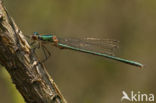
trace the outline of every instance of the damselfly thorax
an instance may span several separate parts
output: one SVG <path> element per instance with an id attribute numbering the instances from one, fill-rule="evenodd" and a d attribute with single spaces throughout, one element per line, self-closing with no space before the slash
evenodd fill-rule
<path id="1" fill-rule="evenodd" d="M 52 34 L 45 35 L 41 35 L 36 32 L 35 32 L 31 37 L 32 40 L 42 42 L 42 44 L 44 44 L 49 43 L 49 42 L 55 46 L 60 48 L 61 49 L 64 47 L 60 47 L 58 44 L 58 40 L 56 36 Z"/>

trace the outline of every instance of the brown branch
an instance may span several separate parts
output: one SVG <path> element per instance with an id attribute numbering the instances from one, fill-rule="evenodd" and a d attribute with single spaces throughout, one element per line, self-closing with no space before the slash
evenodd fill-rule
<path id="1" fill-rule="evenodd" d="M 0 2 L 0 64 L 4 66 L 7 70 L 9 73 L 11 77 L 13 82 L 18 90 L 24 98 L 27 103 L 67 103 L 63 96 L 60 92 L 52 78 L 50 77 L 43 64 L 39 62 L 37 58 L 33 52 L 31 52 L 31 48 L 25 39 L 22 32 L 21 31 L 17 26 L 13 20 L 8 14 L 1 1 Z"/>

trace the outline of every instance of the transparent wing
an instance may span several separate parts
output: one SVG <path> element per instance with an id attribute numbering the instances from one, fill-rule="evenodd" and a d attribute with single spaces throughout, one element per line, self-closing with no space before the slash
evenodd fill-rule
<path id="1" fill-rule="evenodd" d="M 115 50 L 118 48 L 119 41 L 109 39 L 105 39 L 91 38 L 62 38 L 58 37 L 59 44 L 60 43 L 65 44 L 69 46 L 71 46 L 77 48 L 83 49 L 96 52 L 103 53 L 110 55 L 114 55 Z"/>

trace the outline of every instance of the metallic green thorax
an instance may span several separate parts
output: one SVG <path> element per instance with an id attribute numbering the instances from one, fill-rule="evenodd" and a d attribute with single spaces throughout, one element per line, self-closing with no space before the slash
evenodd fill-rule
<path id="1" fill-rule="evenodd" d="M 141 63 L 125 59 L 113 56 L 107 54 L 94 51 L 88 50 L 89 49 L 84 49 L 77 47 L 72 46 L 74 45 L 69 45 L 64 43 L 60 43 L 59 38 L 57 41 L 57 38 L 56 38 L 57 42 L 57 43 L 55 43 L 56 41 L 55 42 L 54 37 L 55 37 L 57 37 L 51 34 L 47 35 L 41 35 L 37 33 L 33 35 L 39 36 L 38 37 L 38 39 L 44 41 L 53 42 L 53 43 L 57 44 L 58 47 L 62 47 L 68 49 L 82 52 L 95 55 L 104 57 L 114 60 L 128 64 L 139 67 L 143 67 L 143 65 Z"/>
<path id="2" fill-rule="evenodd" d="M 38 39 L 44 41 L 48 41 L 53 42 L 53 35 L 49 34 L 50 35 L 40 35 L 39 34 Z"/>

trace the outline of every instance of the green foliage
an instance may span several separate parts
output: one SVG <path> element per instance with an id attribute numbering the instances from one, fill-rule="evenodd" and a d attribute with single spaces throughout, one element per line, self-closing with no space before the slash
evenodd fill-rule
<path id="1" fill-rule="evenodd" d="M 6 85 L 7 87 L 7 89 L 8 93 L 9 93 L 7 98 L 10 100 L 10 103 L 25 103 L 22 96 L 20 94 L 17 90 L 15 86 L 12 82 L 10 76 L 6 70 L 4 70 L 6 69 L 1 67 L 0 70 L 0 78 L 2 78 L 2 79 L 5 84 L 3 84 L 3 86 Z"/>

